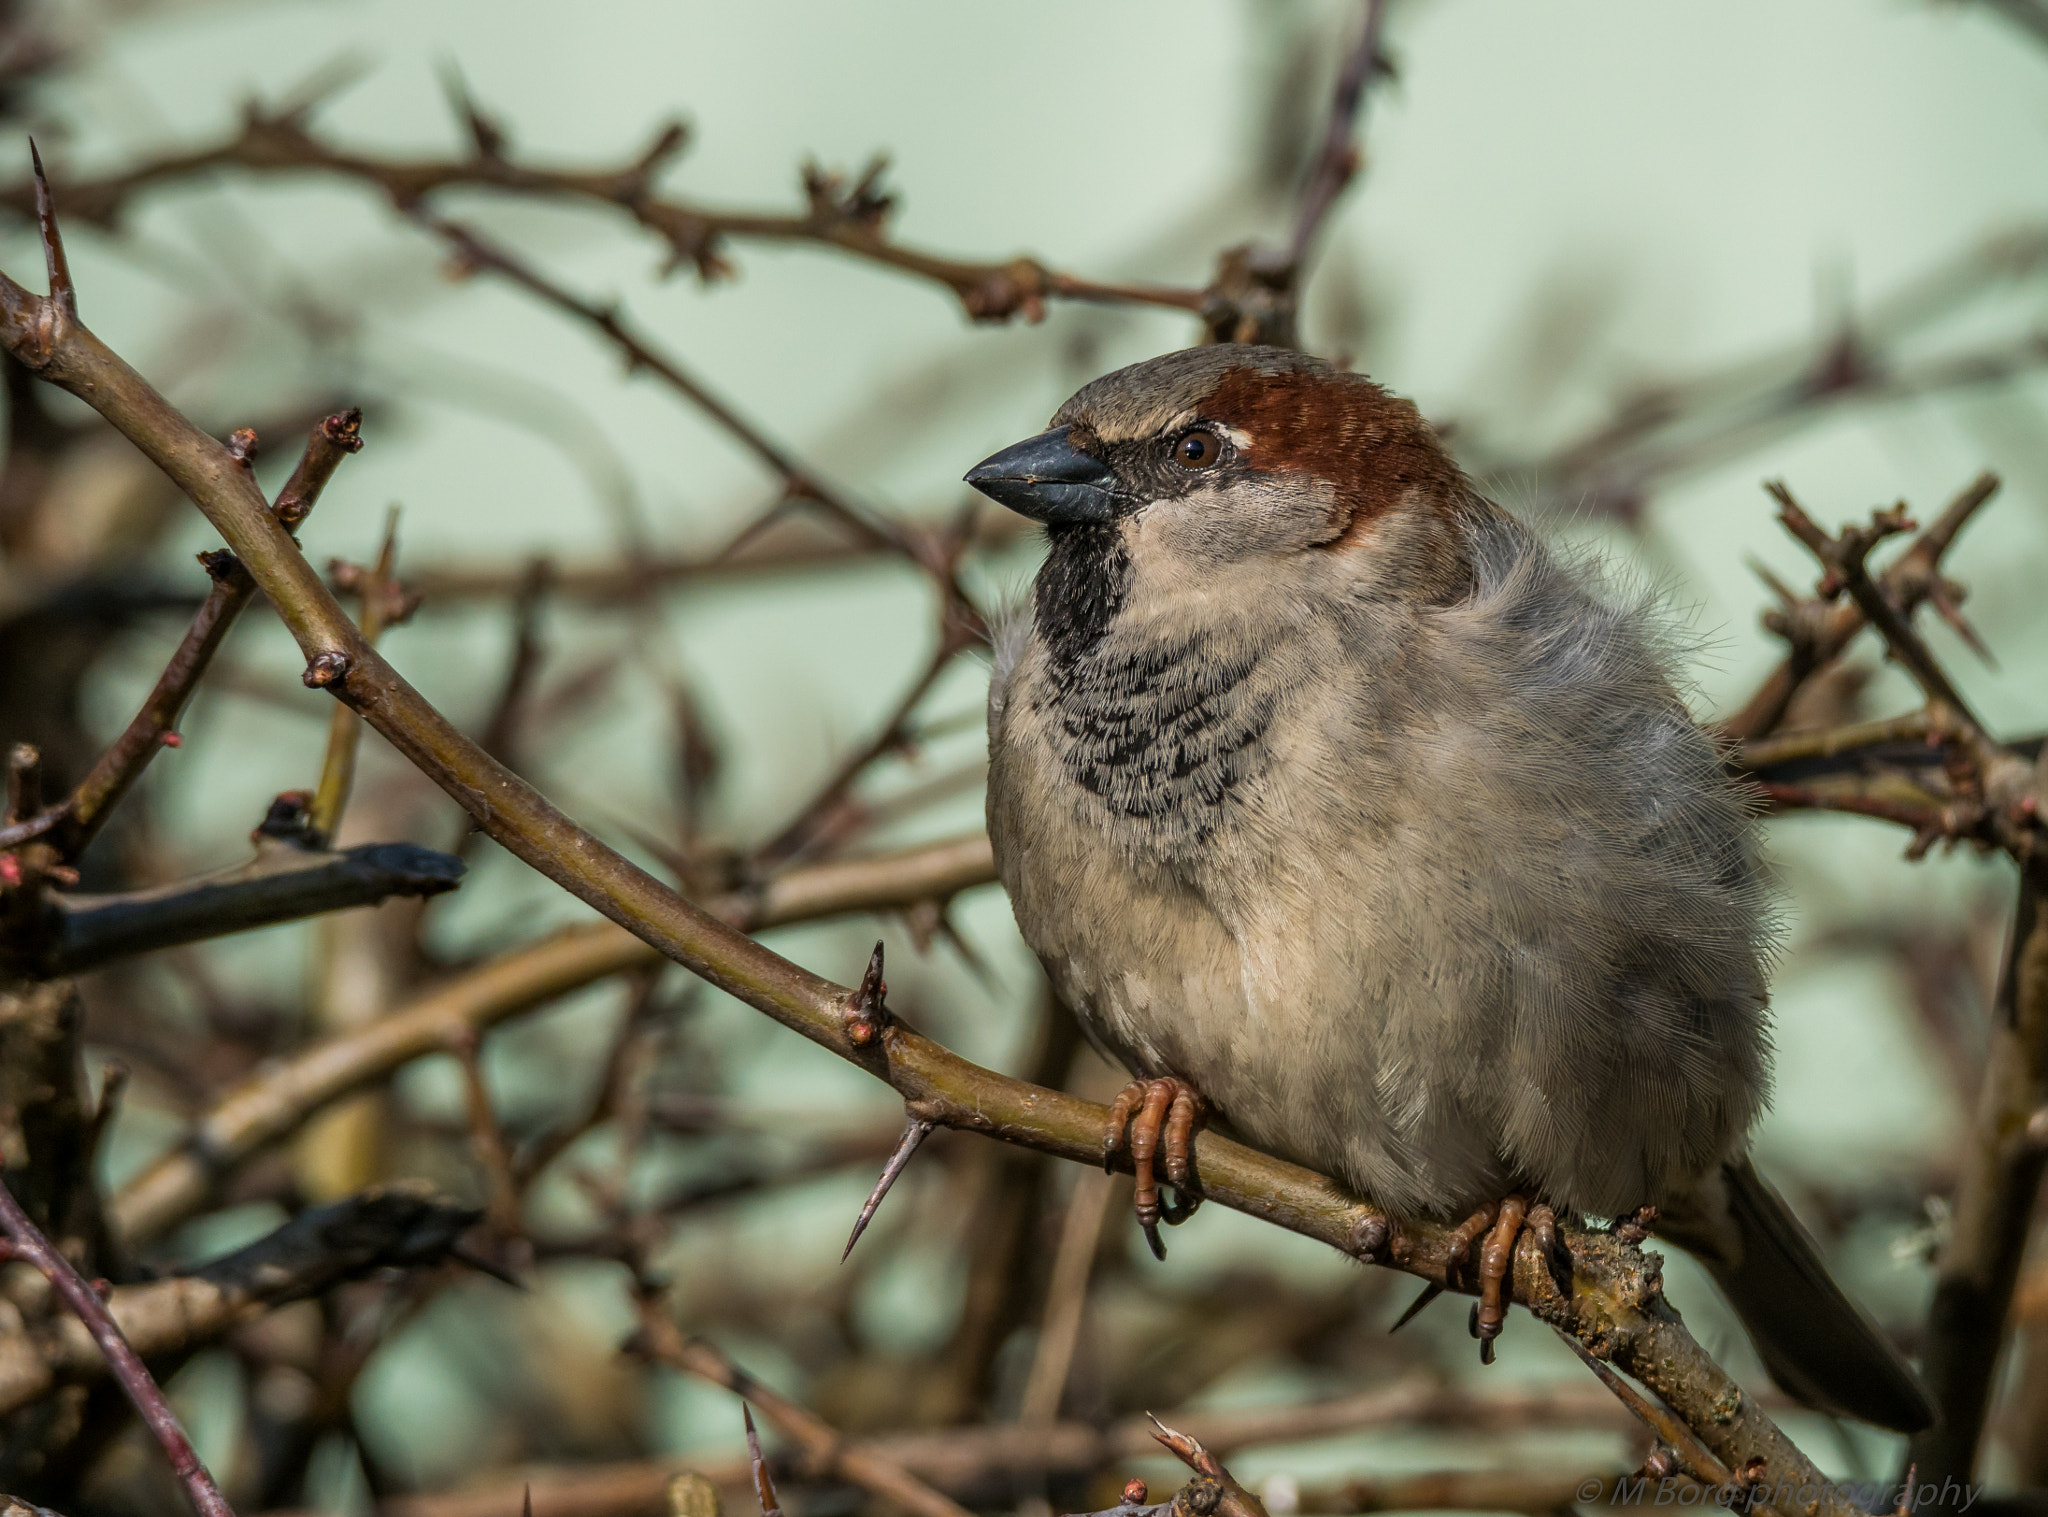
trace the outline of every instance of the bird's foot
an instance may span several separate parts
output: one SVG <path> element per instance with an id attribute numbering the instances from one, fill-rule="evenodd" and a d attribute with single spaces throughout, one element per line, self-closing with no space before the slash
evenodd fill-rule
<path id="1" fill-rule="evenodd" d="M 1136 1182 L 1133 1208 L 1155 1258 L 1163 1260 L 1167 1254 L 1159 1233 L 1159 1224 L 1177 1225 L 1193 1214 L 1200 1201 L 1192 1180 L 1191 1157 L 1193 1135 L 1206 1116 L 1206 1104 L 1193 1086 L 1177 1078 L 1134 1080 L 1116 1095 L 1106 1128 L 1103 1147 L 1105 1167 L 1128 1145 Z M 1176 1195 L 1171 1205 L 1162 1205 L 1156 1171 L 1161 1166 Z"/>
<path id="2" fill-rule="evenodd" d="M 1570 1293 L 1570 1254 L 1560 1243 L 1554 1214 L 1548 1205 L 1530 1205 L 1526 1198 L 1512 1193 L 1499 1202 L 1480 1208 L 1455 1228 L 1446 1260 L 1446 1276 L 1455 1278 L 1471 1263 L 1474 1244 L 1478 1245 L 1477 1268 L 1478 1301 L 1471 1317 L 1471 1332 L 1480 1342 L 1482 1363 L 1493 1363 L 1495 1342 L 1505 1323 L 1515 1247 L 1524 1228 L 1532 1234 L 1562 1291 Z"/>

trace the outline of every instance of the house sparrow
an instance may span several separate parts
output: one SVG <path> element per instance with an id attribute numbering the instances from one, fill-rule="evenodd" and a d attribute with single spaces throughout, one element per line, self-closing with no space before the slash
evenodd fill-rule
<path id="1" fill-rule="evenodd" d="M 1050 547 L 1028 610 L 999 646 L 990 697 L 989 834 L 1021 931 L 1092 1038 L 1138 1077 L 1116 1102 L 1105 1153 L 1130 1143 L 1147 1237 L 1191 1208 L 1190 1134 L 1208 1112 L 1252 1144 L 1336 1177 L 1395 1217 L 1460 1220 L 1460 1247 L 1482 1244 L 1477 1329 L 1488 1349 L 1504 1318 L 1503 1277 L 1521 1226 L 1554 1240 L 1554 1212 L 1620 1218 L 1654 1206 L 1659 1233 L 1699 1254 L 1729 1296 L 1779 1384 L 1810 1403 L 1900 1430 L 1926 1426 L 1931 1409 L 1911 1370 L 1826 1275 L 1815 1246 L 1744 1153 L 1770 1082 L 1765 970 L 1774 931 L 1752 806 L 1675 692 L 1655 608 L 1621 599 L 1473 489 L 1409 401 L 1288 349 L 1220 345 L 1166 355 L 1093 381 L 1060 408 L 1049 429 L 977 465 L 967 482 L 1046 527 Z M 1161 1209 L 1161 1168 L 1179 1209 Z"/>

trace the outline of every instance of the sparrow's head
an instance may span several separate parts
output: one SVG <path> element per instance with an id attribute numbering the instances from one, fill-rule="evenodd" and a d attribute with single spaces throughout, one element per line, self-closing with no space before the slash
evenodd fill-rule
<path id="1" fill-rule="evenodd" d="M 1340 582 L 1389 595 L 1447 600 L 1470 583 L 1453 515 L 1470 496 L 1461 475 L 1414 406 L 1371 381 L 1294 350 L 1218 344 L 1176 352 L 1111 373 L 1085 386 L 1059 409 L 1048 430 L 982 461 L 965 479 L 991 498 L 1048 526 L 1058 560 L 1063 537 L 1090 544 L 1125 581 L 1125 594 L 1211 593 L 1249 573 L 1251 591 L 1272 565 L 1283 569 L 1271 590 Z"/>

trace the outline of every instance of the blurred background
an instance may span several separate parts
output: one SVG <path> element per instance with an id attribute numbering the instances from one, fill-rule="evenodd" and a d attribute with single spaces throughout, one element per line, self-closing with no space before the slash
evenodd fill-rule
<path id="1" fill-rule="evenodd" d="M 28 0 L 0 7 L 0 185 L 24 183 L 31 130 L 50 166 L 86 321 L 207 430 L 257 429 L 259 478 L 274 493 L 322 413 L 360 405 L 363 437 L 301 535 L 311 560 L 371 564 L 395 506 L 397 576 L 421 601 L 384 649 L 433 701 L 611 843 L 697 891 L 743 891 L 784 868 L 952 840 L 980 827 L 984 659 L 946 644 L 934 554 L 984 610 L 1027 586 L 1039 545 L 972 504 L 959 476 L 1098 373 L 1202 338 L 1188 310 L 1073 300 L 977 323 L 945 284 L 802 237 L 727 236 L 697 259 L 605 199 L 456 183 L 394 199 L 398 170 L 472 160 L 618 174 L 676 119 L 688 135 L 649 180 L 662 200 L 739 216 L 881 215 L 890 242 L 981 265 L 1025 253 L 1090 280 L 1201 289 L 1227 248 L 1281 243 L 1362 11 L 1338 0 L 805 4 Z M 690 1464 L 730 1482 L 743 1435 L 728 1391 L 617 1351 L 635 1323 L 619 1236 L 669 1281 L 677 1320 L 850 1435 L 1067 1422 L 1114 1428 L 1147 1409 L 1245 1417 L 1394 1387 L 1445 1386 L 1492 1399 L 1462 1415 L 1366 1416 L 1317 1438 L 1277 1414 L 1230 1461 L 1277 1513 L 1427 1504 L 1549 1510 L 1580 1475 L 1630 1468 L 1641 1443 L 1552 1334 L 1519 1312 L 1483 1373 L 1455 1301 L 1388 1336 L 1413 1283 L 1214 1207 L 1177 1231 L 1160 1266 L 1127 1221 L 1127 1187 L 969 1137 L 935 1137 L 848 1264 L 839 1249 L 902 1118 L 887 1088 L 684 975 L 636 961 L 498 1020 L 469 1060 L 437 1047 L 298 1118 L 132 1234 L 131 1269 L 179 1267 L 264 1235 L 301 1208 L 405 1177 L 492 1210 L 488 1257 L 524 1289 L 459 1264 L 371 1276 L 177 1357 L 172 1396 L 239 1508 L 510 1515 L 529 1478 L 539 1513 L 666 1511 L 665 1472 Z M 1986 468 L 2005 484 L 1946 560 L 1993 662 L 1931 619 L 1929 638 L 2001 736 L 2047 727 L 2048 35 L 2027 5 L 1896 0 L 1643 7 L 1628 0 L 1395 0 L 1359 128 L 1363 166 L 1326 228 L 1301 300 L 1301 342 L 1415 397 L 1498 499 L 1660 586 L 1684 630 L 1702 717 L 1738 708 L 1781 655 L 1758 565 L 1804 593 L 1815 573 L 1759 486 L 1780 477 L 1829 525 L 1903 498 L 1924 520 Z M 1789 815 L 1769 824 L 1784 894 L 1776 1101 L 1757 1150 L 1858 1296 L 1912 1347 L 1981 1065 L 2012 866 L 1958 849 L 1907 862 L 1902 831 L 1856 816 Z M 591 914 L 493 845 L 372 736 L 338 837 L 465 851 L 461 890 L 129 960 L 82 980 L 88 1066 L 128 1075 L 99 1163 L 111 1207 L 232 1088 Z M 0 537 L 0 738 L 38 744 L 56 785 L 72 782 L 148 691 L 204 590 L 205 521 L 86 409 L 10 370 Z M 228 642 L 167 752 L 82 862 L 82 890 L 134 889 L 237 863 L 272 797 L 318 778 L 333 705 L 260 605 Z M 996 887 L 766 932 L 778 952 L 849 983 L 881 937 L 896 1011 L 972 1059 L 1099 1098 L 1116 1084 L 1048 998 Z M 2009 1485 L 2048 1478 L 2048 1277 L 2027 1277 L 1984 1472 Z M 133 1429 L 63 1455 L 15 1419 L 5 1453 L 18 1470 L 70 1469 L 79 1510 L 161 1511 L 178 1499 Z M 948 1487 L 980 1510 L 1106 1507 L 1130 1473 L 1171 1481 L 1167 1462 L 1104 1452 Z M 1910 711 L 1916 696 L 1868 640 L 1804 696 L 1806 726 Z M 1755 1357 L 1697 1270 L 1671 1260 L 1671 1294 L 1702 1342 L 1762 1392 Z M 1898 1441 L 1788 1410 L 1787 1430 L 1831 1471 L 1891 1474 Z M 859 1509 L 862 1492 L 789 1466 L 784 1498 L 805 1515 Z M 607 312 L 686 372 L 683 386 L 625 363 Z M 0 243 L 6 269 L 40 289 L 34 225 L 12 214 Z M 789 496 L 763 451 L 787 457 L 844 511 Z M 751 447 L 684 393 L 693 379 L 754 429 Z"/>

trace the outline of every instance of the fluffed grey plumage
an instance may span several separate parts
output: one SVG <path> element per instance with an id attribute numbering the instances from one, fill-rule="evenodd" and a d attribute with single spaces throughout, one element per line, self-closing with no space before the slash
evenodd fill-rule
<path id="1" fill-rule="evenodd" d="M 1654 1204 L 1737 1284 L 1792 1290 L 1818 1270 L 1816 1344 L 1766 1349 L 1798 1360 L 1835 1355 L 1846 1372 L 1789 1376 L 1794 1391 L 1881 1422 L 1914 1422 L 1926 1409 L 1910 1374 L 1826 1279 L 1811 1246 L 1746 1249 L 1733 1215 L 1775 1205 L 1769 1239 L 1805 1235 L 1753 1173 L 1742 1158 L 1769 1085 L 1765 983 L 1773 922 L 1751 805 L 1673 688 L 1662 625 L 1646 597 L 1621 598 L 1470 488 L 1410 404 L 1298 353 L 1224 346 L 1173 354 L 1097 380 L 1062 407 L 1049 433 L 969 475 L 993 495 L 1048 521 L 1050 548 L 1026 621 L 1000 652 L 990 700 L 989 832 L 1020 928 L 1092 1038 L 1137 1074 L 1188 1079 L 1247 1142 L 1333 1175 L 1398 1216 L 1458 1218 L 1513 1191 L 1570 1211 L 1613 1216 Z M 1767 1313 L 1781 1334 L 1798 1310 Z"/>

